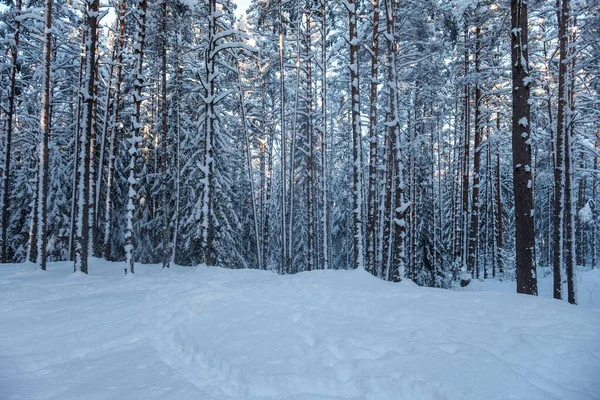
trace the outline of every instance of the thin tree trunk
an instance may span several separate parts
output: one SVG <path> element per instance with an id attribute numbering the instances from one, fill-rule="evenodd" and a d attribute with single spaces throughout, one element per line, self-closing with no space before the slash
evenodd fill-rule
<path id="1" fill-rule="evenodd" d="M 314 168 L 313 163 L 314 157 L 313 134 L 313 124 L 312 111 L 313 107 L 312 82 L 311 36 L 311 19 L 312 15 L 311 6 L 311 0 L 307 0 L 305 4 L 305 10 L 306 22 L 305 33 L 306 49 L 307 97 L 306 101 L 307 105 L 307 144 L 308 148 L 307 161 L 307 223 L 308 227 L 307 232 L 307 256 L 308 260 L 307 267 L 308 271 L 313 270 L 315 265 L 315 247 L 316 247 L 314 215 L 315 210 L 314 201 Z"/>
<path id="2" fill-rule="evenodd" d="M 246 108 L 245 104 L 243 87 L 241 77 L 241 73 L 239 67 L 239 61 L 236 61 L 237 74 L 240 100 L 240 106 L 243 130 L 244 130 L 246 159 L 248 176 L 250 188 L 250 197 L 252 205 L 252 217 L 254 229 L 254 237 L 256 248 L 256 254 L 259 269 L 262 269 L 262 261 L 259 230 L 257 210 L 256 209 L 256 194 L 254 184 L 254 179 L 252 171 L 252 164 L 251 149 L 250 134 L 247 123 Z"/>
<path id="3" fill-rule="evenodd" d="M 481 84 L 479 75 L 480 71 L 480 63 L 481 41 L 480 36 L 481 30 L 480 26 L 476 26 L 475 72 L 477 79 L 475 86 L 475 124 L 472 187 L 471 214 L 469 241 L 467 267 L 467 271 L 479 279 L 479 268 L 477 261 L 479 230 L 479 195 L 481 152 L 481 138 L 482 134 L 481 111 L 482 106 L 481 103 L 482 96 L 481 89 Z"/>
<path id="4" fill-rule="evenodd" d="M 22 0 L 16 0 L 15 5 L 15 18 L 14 22 L 15 26 L 14 41 L 11 47 L 11 63 L 9 87 L 8 102 L 8 108 L 6 126 L 6 134 L 4 146 L 4 166 L 2 174 L 2 210 L 0 239 L 1 243 L 0 256 L 0 263 L 8 263 L 8 233 L 10 200 L 11 182 L 11 159 L 13 124 L 15 113 L 16 83 L 17 78 L 16 74 L 18 67 L 18 56 L 20 36 L 20 18 L 22 6 Z"/>
<path id="5" fill-rule="evenodd" d="M 361 138 L 360 107 L 360 94 L 359 77 L 358 54 L 359 44 L 357 18 L 357 4 L 356 0 L 350 0 L 345 4 L 348 8 L 349 24 L 350 60 L 351 105 L 351 115 L 353 152 L 352 156 L 353 164 L 353 231 L 353 267 L 363 269 L 364 267 L 363 235 L 362 224 L 362 210 L 363 206 L 362 195 L 362 174 L 361 155 L 362 151 Z"/>
<path id="6" fill-rule="evenodd" d="M 112 130 L 109 126 L 109 115 L 112 90 L 112 83 L 114 68 L 115 56 L 117 56 L 116 51 L 118 51 L 117 44 L 118 37 L 116 37 L 113 46 L 113 54 L 112 52 L 107 91 L 104 104 L 105 104 L 102 133 L 102 137 L 100 149 L 100 157 L 98 165 L 98 171 L 95 189 L 95 203 L 93 229 L 95 233 L 94 237 L 99 245 L 99 240 L 100 236 L 99 231 L 99 221 L 100 199 L 101 187 L 103 171 L 105 147 L 107 138 L 110 134 L 109 141 L 109 148 L 112 135 Z M 94 252 L 104 253 L 104 247 L 94 245 Z M 109 153 L 109 160 L 111 156 Z"/>
<path id="7" fill-rule="evenodd" d="M 592 269 L 596 268 L 597 262 L 597 224 L 598 220 L 597 213 L 598 215 L 597 204 L 597 175 L 595 172 L 593 175 L 592 188 L 592 199 L 591 203 L 592 207 L 592 212 L 591 255 L 591 265 Z M 596 154 L 599 147 L 600 129 L 596 133 L 595 146 Z M 597 171 L 598 167 L 598 156 L 596 155 L 594 157 L 594 170 Z"/>
<path id="8" fill-rule="evenodd" d="M 555 151 L 556 155 L 555 161 L 554 180 L 555 188 L 554 211 L 554 258 L 553 262 L 554 270 L 554 298 L 562 300 L 562 266 L 564 254 L 563 239 L 565 223 L 564 218 L 564 207 L 566 206 L 565 173 L 565 146 L 567 131 L 568 99 L 567 76 L 567 66 L 566 62 L 568 49 L 568 38 L 567 28 L 569 8 L 569 4 L 568 0 L 557 0 L 557 10 L 559 29 L 559 85 L 557 122 Z"/>
<path id="9" fill-rule="evenodd" d="M 469 165 L 470 131 L 470 87 L 468 83 L 465 83 L 464 92 L 464 115 L 463 119 L 464 125 L 463 152 L 462 201 L 462 221 L 461 226 L 462 258 L 462 270 L 466 272 L 471 272 L 467 265 L 467 254 L 468 244 L 467 227 L 469 219 L 469 213 L 468 209 L 469 203 Z M 464 41 L 465 45 L 464 60 L 464 74 L 466 79 L 469 73 L 469 54 L 467 45 L 468 35 L 468 26 L 465 20 L 464 29 Z"/>
<path id="10" fill-rule="evenodd" d="M 288 204 L 286 207 L 289 211 L 289 219 L 287 223 L 288 233 L 286 263 L 287 268 L 286 273 L 291 273 L 298 270 L 297 266 L 295 269 L 293 256 L 294 250 L 294 226 L 295 186 L 295 165 L 297 142 L 299 105 L 300 93 L 300 39 L 301 19 L 300 0 L 297 3 L 297 16 L 296 32 L 297 30 L 296 43 L 297 54 L 296 63 L 296 80 L 294 93 L 295 93 L 292 133 L 290 148 L 290 169 L 288 186 L 289 192 Z"/>
<path id="11" fill-rule="evenodd" d="M 50 114 L 51 110 L 51 45 L 52 37 L 51 33 L 52 13 L 52 0 L 46 0 L 45 5 L 45 29 L 43 53 L 44 72 L 43 79 L 42 106 L 40 124 L 42 139 L 40 145 L 38 168 L 38 183 L 39 187 L 38 191 L 37 208 L 38 219 L 37 230 L 37 264 L 42 270 L 46 270 L 47 258 L 47 205 L 49 173 L 49 138 L 51 126 Z"/>
<path id="12" fill-rule="evenodd" d="M 366 264 L 366 270 L 375 274 L 376 254 L 375 250 L 376 242 L 377 198 L 378 159 L 377 118 L 377 100 L 379 40 L 379 22 L 380 12 L 379 8 L 380 0 L 374 0 L 373 5 L 372 35 L 371 54 L 371 70 L 370 91 L 369 104 L 370 102 L 369 115 L 369 172 L 367 208 L 368 212 L 366 234 L 366 252 L 365 256 Z"/>
<path id="13" fill-rule="evenodd" d="M 162 245 L 162 268 L 169 268 L 172 252 L 169 246 L 170 235 L 169 218 L 169 203 L 167 186 L 168 174 L 168 134 L 167 115 L 168 111 L 167 102 L 167 6 L 167 0 L 162 0 L 161 9 L 162 13 L 161 18 L 161 129 L 162 133 L 161 142 L 161 191 L 162 213 L 162 233 L 161 237 Z"/>
<path id="14" fill-rule="evenodd" d="M 87 30 L 84 30 L 82 34 L 81 51 L 78 80 L 76 116 L 74 133 L 75 141 L 74 146 L 75 160 L 74 165 L 71 207 L 71 212 L 69 238 L 68 250 L 69 258 L 73 262 L 75 258 L 76 224 L 78 211 L 77 209 L 78 183 L 80 178 L 79 173 L 80 140 L 81 130 L 81 122 L 82 116 L 81 112 L 82 106 L 82 98 L 81 94 L 85 68 L 85 56 L 86 34 Z"/>
<path id="15" fill-rule="evenodd" d="M 80 139 L 78 193 L 77 197 L 78 207 L 78 214 L 74 269 L 88 274 L 89 239 L 89 215 L 90 179 L 90 169 L 92 125 L 94 108 L 95 88 L 96 52 L 97 38 L 97 20 L 99 5 L 99 0 L 87 0 L 85 46 L 85 65 L 84 86 L 81 94 L 82 102 L 85 106 L 82 116 Z"/>
<path id="16" fill-rule="evenodd" d="M 322 238 L 323 260 L 323 269 L 330 269 L 329 240 L 329 217 L 328 184 L 327 176 L 328 172 L 327 159 L 327 66 L 327 40 L 326 23 L 327 19 L 326 10 L 326 0 L 321 0 L 321 60 L 322 64 L 321 69 L 321 112 L 322 116 L 321 137 L 321 168 L 322 190 Z"/>
<path id="17" fill-rule="evenodd" d="M 111 249 L 112 215 L 113 209 L 112 196 L 114 176 L 114 165 L 118 150 L 117 141 L 122 135 L 122 124 L 120 120 L 120 106 L 122 91 L 122 82 L 123 56 L 125 41 L 125 18 L 127 5 L 125 0 L 121 0 L 119 7 L 119 34 L 117 46 L 118 53 L 117 58 L 117 73 L 115 86 L 115 104 L 113 118 L 113 123 L 110 131 L 109 148 L 109 156 L 107 168 L 107 178 L 105 202 L 105 219 L 103 243 L 104 256 L 106 260 L 111 260 Z"/>
<path id="18" fill-rule="evenodd" d="M 141 140 L 140 136 L 141 120 L 141 107 L 144 99 L 142 93 L 144 84 L 143 69 L 143 62 L 146 27 L 146 18 L 147 0 L 140 0 L 136 12 L 137 14 L 136 19 L 138 23 L 134 48 L 134 69 L 135 73 L 134 88 L 134 114 L 132 120 L 132 124 L 129 153 L 130 159 L 129 166 L 128 189 L 128 196 L 125 235 L 125 242 L 126 264 L 124 269 L 125 273 L 135 273 L 133 256 L 134 244 L 134 234 L 133 223 L 135 208 L 135 204 L 137 193 L 134 188 L 138 181 L 135 177 L 135 171 L 136 159 L 138 154 L 137 143 Z"/>
<path id="19" fill-rule="evenodd" d="M 499 144 L 497 145 L 496 152 L 496 209 L 497 214 L 496 217 L 497 241 L 497 259 L 498 273 L 501 280 L 504 274 L 503 265 L 503 259 L 502 255 L 503 249 L 503 209 L 501 189 L 501 179 L 500 156 Z M 498 112 L 496 120 L 496 127 L 497 135 L 500 135 L 500 115 Z"/>
<path id="20" fill-rule="evenodd" d="M 281 171 L 281 248 L 282 246 L 279 273 L 287 273 L 287 257 L 288 257 L 286 237 L 287 233 L 286 224 L 286 201 L 287 203 L 286 194 L 286 143 L 285 120 L 285 83 L 283 37 L 283 21 L 282 0 L 278 0 L 278 42 L 279 64 L 280 102 L 280 127 L 281 141 L 280 145 L 281 159 L 280 165 Z"/>

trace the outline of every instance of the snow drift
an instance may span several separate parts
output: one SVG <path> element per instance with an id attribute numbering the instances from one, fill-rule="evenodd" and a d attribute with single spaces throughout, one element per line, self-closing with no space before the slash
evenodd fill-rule
<path id="1" fill-rule="evenodd" d="M 600 310 L 571 305 L 550 299 L 498 292 L 459 292 L 421 288 L 407 281 L 399 284 L 383 282 L 362 271 L 319 271 L 283 277 L 264 271 L 174 267 L 163 271 L 157 266 L 136 266 L 136 277 L 122 275 L 122 264 L 93 260 L 89 276 L 72 273 L 71 263 L 51 263 L 48 272 L 33 271 L 31 265 L 13 265 L 0 267 L 0 399 L 453 399 L 600 399 Z"/>

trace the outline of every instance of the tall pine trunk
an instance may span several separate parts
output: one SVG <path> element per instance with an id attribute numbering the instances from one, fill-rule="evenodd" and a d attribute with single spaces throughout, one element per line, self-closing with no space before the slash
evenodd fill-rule
<path id="1" fill-rule="evenodd" d="M 38 170 L 37 213 L 38 217 L 37 232 L 37 264 L 42 270 L 46 270 L 47 256 L 47 201 L 48 197 L 49 165 L 49 148 L 51 100 L 51 85 L 50 81 L 51 67 L 51 44 L 52 38 L 51 34 L 52 12 L 52 0 L 46 0 L 45 5 L 45 29 L 43 53 L 43 62 L 44 70 L 43 77 L 42 108 L 41 112 L 40 125 L 42 137 L 40 145 Z"/>
<path id="2" fill-rule="evenodd" d="M 281 188 L 281 256 L 279 270 L 280 273 L 287 273 L 287 260 L 288 254 L 287 245 L 287 237 L 286 220 L 287 216 L 286 209 L 287 198 L 286 183 L 286 170 L 287 166 L 286 155 L 285 108 L 285 82 L 283 36 L 283 19 L 282 0 L 278 0 L 278 47 L 279 63 L 280 105 L 279 103 L 280 111 L 280 134 L 281 138 L 280 145 L 281 160 L 280 164 L 281 172 L 281 180 L 280 184 Z"/>
<path id="3" fill-rule="evenodd" d="M 472 188 L 471 215 L 467 265 L 469 274 L 470 273 L 479 279 L 478 252 L 479 224 L 479 207 L 481 148 L 482 125 L 481 120 L 482 97 L 480 77 L 480 62 L 481 40 L 480 36 L 481 28 L 477 25 L 476 30 L 475 71 L 477 78 L 475 85 L 475 119 L 474 142 L 473 165 Z"/>
<path id="4" fill-rule="evenodd" d="M 534 261 L 535 243 L 533 188 L 530 122 L 530 83 L 528 59 L 528 28 L 527 3 L 521 0 L 511 0 L 511 13 L 512 29 L 511 33 L 512 85 L 513 92 L 512 119 L 513 182 L 515 210 L 515 227 L 517 292 L 526 294 L 537 295 L 537 275 Z"/>
<path id="5" fill-rule="evenodd" d="M 134 243 L 134 230 L 133 226 L 134 220 L 135 205 L 137 194 L 135 187 L 137 180 L 135 177 L 136 159 L 138 155 L 137 144 L 141 139 L 140 137 L 142 112 L 141 107 L 144 99 L 142 91 L 144 86 L 143 69 L 143 62 L 146 28 L 146 20 L 147 0 L 140 0 L 135 11 L 138 24 L 134 43 L 134 58 L 133 56 L 135 78 L 134 83 L 134 114 L 132 120 L 133 125 L 131 131 L 129 155 L 128 197 L 127 206 L 125 235 L 125 250 L 126 256 L 125 275 L 127 272 L 134 273 L 134 261 L 133 257 Z"/>
<path id="6" fill-rule="evenodd" d="M 125 30 L 126 0 L 121 0 L 119 7 L 119 18 L 118 25 L 119 33 L 117 45 L 117 72 L 116 76 L 115 89 L 113 122 L 110 130 L 109 147 L 109 155 L 107 169 L 107 177 L 105 201 L 105 216 L 103 242 L 104 259 L 111 260 L 111 240 L 113 204 L 112 198 L 113 194 L 114 166 L 118 150 L 118 141 L 122 136 L 122 124 L 120 120 L 120 111 L 122 91 L 123 56 L 125 41 Z"/>
<path id="7" fill-rule="evenodd" d="M 363 202 L 361 152 L 362 154 L 361 135 L 360 110 L 360 96 L 359 75 L 358 54 L 359 44 L 357 18 L 357 4 L 356 0 L 351 0 L 346 3 L 348 9 L 349 25 L 350 61 L 351 106 L 351 121 L 352 141 L 353 149 L 352 154 L 353 184 L 352 191 L 353 225 L 353 267 L 363 269 L 364 265 L 363 232 L 362 227 L 362 216 Z"/>
<path id="8" fill-rule="evenodd" d="M 168 112 L 167 99 L 167 0 L 162 0 L 161 9 L 162 14 L 161 17 L 161 130 L 162 134 L 161 141 L 161 198 L 162 208 L 161 219 L 162 230 L 161 234 L 162 250 L 162 268 L 169 268 L 172 251 L 169 245 L 170 238 L 169 213 L 169 199 L 167 186 L 168 176 L 168 135 L 167 114 Z"/>
<path id="9" fill-rule="evenodd" d="M 380 260 L 376 260 L 376 253 L 375 249 L 376 245 L 377 197 L 378 169 L 378 149 L 377 126 L 378 63 L 379 47 L 379 22 L 380 12 L 379 8 L 380 0 L 374 0 L 373 5 L 372 35 L 371 54 L 371 74 L 369 100 L 370 105 L 369 110 L 369 171 L 368 192 L 367 207 L 366 250 L 365 259 L 367 272 L 376 273 L 375 264 Z"/>
<path id="10" fill-rule="evenodd" d="M 81 96 L 83 105 L 79 149 L 79 172 L 77 200 L 78 205 L 74 269 L 88 274 L 89 243 L 89 226 L 90 170 L 92 125 L 95 99 L 95 83 L 97 32 L 97 20 L 99 5 L 99 0 L 87 0 L 85 43 L 85 71 Z"/>
<path id="11" fill-rule="evenodd" d="M 322 233 L 323 269 L 327 270 L 330 266 L 330 256 L 329 243 L 330 239 L 329 220 L 328 183 L 327 146 L 327 38 L 326 23 L 327 19 L 326 8 L 326 0 L 321 0 L 321 120 L 321 164 L 322 206 L 323 208 L 321 217 L 322 221 Z"/>
<path id="12" fill-rule="evenodd" d="M 6 118 L 6 133 L 4 147 L 4 167 L 2 173 L 2 208 L 0 240 L 1 241 L 0 258 L 0 263 L 8 263 L 8 233 L 10 200 L 11 182 L 11 168 L 13 123 L 15 115 L 16 85 L 17 78 L 18 60 L 20 33 L 20 19 L 16 17 L 14 23 L 15 29 L 12 46 L 10 51 L 11 55 L 11 64 L 9 84 L 8 103 L 8 110 Z M 20 17 L 22 6 L 22 0 L 16 0 L 15 5 L 15 16 Z"/>

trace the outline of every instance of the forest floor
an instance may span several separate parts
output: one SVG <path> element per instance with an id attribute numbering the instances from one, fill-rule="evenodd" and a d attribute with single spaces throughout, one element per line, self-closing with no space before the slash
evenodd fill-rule
<path id="1" fill-rule="evenodd" d="M 384 282 L 361 271 L 318 271 L 282 277 L 265 271 L 175 267 L 162 271 L 160 266 L 136 265 L 136 276 L 123 276 L 123 264 L 92 260 L 89 276 L 72 273 L 72 263 L 50 263 L 48 272 L 36 271 L 31 264 L 0 266 L 0 399 L 120 400 L 253 399 L 549 399 L 600 399 L 600 270 L 581 273 L 581 307 L 550 299 L 506 293 L 515 283 L 479 282 L 463 292 L 419 287 L 407 281 L 397 284 Z"/>

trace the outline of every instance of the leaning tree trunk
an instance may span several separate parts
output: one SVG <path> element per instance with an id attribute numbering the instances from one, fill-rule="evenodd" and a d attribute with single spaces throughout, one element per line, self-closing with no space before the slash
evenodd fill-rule
<path id="1" fill-rule="evenodd" d="M 527 4 L 521 0 L 512 0 L 511 5 L 512 34 L 511 39 L 513 103 L 512 112 L 512 141 L 513 163 L 513 180 L 515 211 L 517 293 L 537 295 L 537 278 L 534 260 L 535 245 L 533 187 L 531 161 L 530 104 L 530 82 L 528 60 L 528 31 Z"/>
<path id="2" fill-rule="evenodd" d="M 96 179 L 94 205 L 95 203 L 93 224 L 94 240 L 93 250 L 96 256 L 100 257 L 103 253 L 103 249 L 99 245 L 100 236 L 99 231 L 99 224 L 100 198 L 102 186 L 103 170 L 105 149 L 107 139 L 109 142 L 109 147 L 112 136 L 112 130 L 109 121 L 110 106 L 112 99 L 112 84 L 114 72 L 114 65 L 116 60 L 118 49 L 118 37 L 115 37 L 109 70 L 109 75 L 107 85 L 107 90 L 104 105 L 105 106 L 104 111 L 102 132 L 98 167 L 98 171 Z M 111 157 L 109 153 L 109 161 Z"/>
<path id="3" fill-rule="evenodd" d="M 109 155 L 107 169 L 107 177 L 105 201 L 105 218 L 104 227 L 103 246 L 104 258 L 109 261 L 111 257 L 111 247 L 112 217 L 113 207 L 112 198 L 114 175 L 114 165 L 117 154 L 117 141 L 121 136 L 120 105 L 122 89 L 123 54 L 125 42 L 125 28 L 126 0 L 121 0 L 119 8 L 119 37 L 117 47 L 118 54 L 117 57 L 117 70 L 115 88 L 115 102 L 112 126 L 110 130 L 109 149 Z"/>
<path id="4" fill-rule="evenodd" d="M 76 234 L 75 259 L 74 269 L 88 274 L 89 234 L 89 208 L 90 186 L 90 160 L 91 154 L 90 141 L 92 133 L 92 124 L 94 108 L 95 88 L 94 82 L 95 78 L 97 34 L 97 20 L 99 5 L 99 0 L 87 0 L 85 43 L 85 71 L 83 89 L 81 94 L 82 102 L 85 106 L 83 110 L 80 134 L 79 153 L 79 172 L 77 200 L 78 206 Z"/>
<path id="5" fill-rule="evenodd" d="M 241 120 L 244 133 L 246 162 L 250 191 L 250 199 L 252 207 L 252 217 L 254 232 L 254 239 L 256 247 L 256 254 L 258 266 L 258 269 L 263 269 L 262 263 L 260 234 L 258 220 L 258 215 L 256 207 L 256 195 L 254 181 L 254 176 L 252 170 L 251 142 L 250 131 L 248 128 L 248 124 L 242 79 L 242 75 L 239 66 L 239 62 L 236 58 L 236 73 L 237 77 L 238 91 L 240 98 L 240 107 L 242 122 Z"/>

